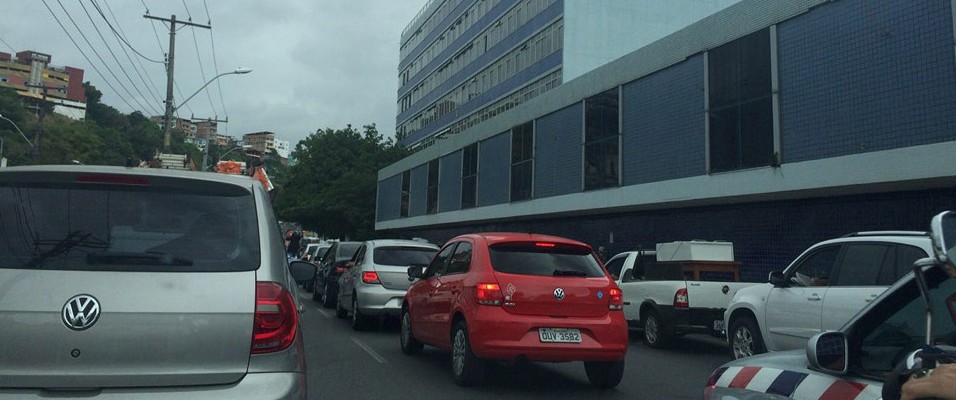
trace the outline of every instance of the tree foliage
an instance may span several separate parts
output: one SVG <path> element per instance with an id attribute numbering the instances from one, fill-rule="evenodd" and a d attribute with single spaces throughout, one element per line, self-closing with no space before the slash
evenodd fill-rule
<path id="1" fill-rule="evenodd" d="M 370 238 L 373 234 L 378 170 L 402 158 L 407 154 L 406 150 L 380 134 L 374 124 L 365 126 L 361 133 L 350 125 L 343 129 L 332 129 L 318 130 L 297 144 L 293 154 L 296 164 L 288 169 L 284 187 L 279 194 L 276 205 L 281 219 L 297 221 L 309 229 L 329 237 L 359 239 Z"/>

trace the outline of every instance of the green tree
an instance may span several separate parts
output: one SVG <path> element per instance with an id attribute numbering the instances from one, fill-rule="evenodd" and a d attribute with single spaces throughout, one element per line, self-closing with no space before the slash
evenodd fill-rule
<path id="1" fill-rule="evenodd" d="M 365 126 L 361 133 L 350 125 L 343 129 L 334 130 L 330 128 L 317 131 L 298 143 L 293 154 L 297 162 L 287 170 L 286 184 L 279 194 L 276 204 L 280 219 L 298 221 L 306 227 L 328 237 L 360 239 L 373 237 L 377 178 L 378 170 L 404 157 L 408 151 L 380 135 L 374 124 Z"/>

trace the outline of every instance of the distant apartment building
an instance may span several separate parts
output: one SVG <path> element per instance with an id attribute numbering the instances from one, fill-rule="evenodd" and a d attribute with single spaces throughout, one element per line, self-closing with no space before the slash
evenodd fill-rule
<path id="1" fill-rule="evenodd" d="M 23 51 L 16 53 L 15 58 L 9 53 L 0 52 L 0 87 L 6 87 L 15 89 L 19 95 L 39 101 L 45 100 L 53 105 L 54 112 L 77 120 L 85 118 L 86 106 L 86 98 L 83 84 L 84 70 L 68 66 L 60 67 L 49 65 L 52 59 L 51 55 L 34 51 Z"/>
<path id="2" fill-rule="evenodd" d="M 438 137 L 459 133 L 611 61 L 640 48 L 735 3 L 739 0 L 450 0 L 431 0 L 409 24 L 401 35 L 396 135 L 401 145 L 415 149 L 431 145 Z"/>
<path id="3" fill-rule="evenodd" d="M 250 149 L 255 150 L 264 154 L 268 154 L 275 149 L 275 133 L 263 131 L 264 132 L 259 132 L 244 134 L 242 141 L 244 145 L 250 146 Z"/>
<path id="4" fill-rule="evenodd" d="M 288 159 L 291 152 L 290 145 L 290 141 L 279 140 L 275 140 L 275 149 L 278 156 L 284 159 Z"/>

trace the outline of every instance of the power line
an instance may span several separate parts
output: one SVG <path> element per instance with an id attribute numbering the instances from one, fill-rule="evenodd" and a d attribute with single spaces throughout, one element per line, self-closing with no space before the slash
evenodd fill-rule
<path id="1" fill-rule="evenodd" d="M 0 42 L 1 42 L 9 48 L 11 49 L 11 51 L 15 53 L 16 51 L 16 49 L 15 49 L 11 46 L 4 40 L 0 36 Z"/>
<path id="2" fill-rule="evenodd" d="M 109 21 L 95 0 L 91 0 L 91 3 L 102 17 L 117 38 L 130 49 L 135 53 L 144 59 L 148 61 L 160 64 L 164 64 L 164 61 L 155 60 L 148 57 L 144 55 L 138 51 L 127 41 L 125 37 L 118 32 Z M 82 0 L 81 1 L 82 6 Z"/>
<path id="3" fill-rule="evenodd" d="M 214 63 L 214 70 L 217 76 L 219 75 L 218 64 L 216 53 L 215 44 L 213 34 L 213 30 L 209 29 L 211 47 Z M 224 103 L 224 97 L 222 93 L 221 86 L 221 82 L 217 80 L 216 82 L 219 95 L 220 103 L 222 107 L 223 113 L 228 121 L 228 112 Z M 206 12 L 207 20 L 207 25 L 211 25 L 211 17 L 209 13 L 208 7 L 205 0 L 203 0 L 203 4 Z"/>
<path id="4" fill-rule="evenodd" d="M 156 100 L 162 97 L 156 93 L 160 93 L 158 87 L 151 78 L 143 80 L 148 82 L 146 85 L 147 89 Z M 106 8 L 113 20 L 119 30 L 119 32 L 125 36 L 125 32 L 112 10 L 108 2 L 104 1 Z M 139 66 L 138 70 L 134 64 L 134 69 L 139 75 L 140 68 L 147 77 L 150 77 L 140 58 L 134 58 Z M 93 0 L 94 5 L 99 9 L 97 3 Z M 165 65 L 165 61 L 161 64 Z M 140 78 L 144 78 L 141 74 Z"/>
<path id="5" fill-rule="evenodd" d="M 41 0 L 61 28 L 80 53 L 94 70 L 113 91 L 115 95 L 121 99 L 130 109 L 135 109 L 112 85 L 102 72 L 101 73 L 94 63 L 87 57 L 85 53 L 78 44 L 72 37 L 65 27 L 46 2 L 46 0 Z"/>
<path id="6" fill-rule="evenodd" d="M 198 43 L 195 32 L 194 26 L 191 30 L 197 57 L 200 69 L 201 77 L 203 82 L 207 82 L 206 76 L 204 70 L 203 62 L 199 48 Z M 216 110 L 211 98 L 208 87 L 207 85 L 204 90 L 210 106 L 213 112 L 216 113 Z"/>
<path id="7" fill-rule="evenodd" d="M 110 54 L 123 74 L 127 79 L 133 88 L 140 97 L 145 100 L 147 98 L 132 79 L 121 62 L 119 61 L 111 47 L 97 26 L 92 16 L 81 0 L 78 0 L 84 12 L 88 17 L 97 34 L 101 39 Z M 141 106 L 144 111 L 156 112 L 157 108 L 148 102 L 145 104 L 150 104 L 152 107 L 147 107 L 143 106 L 139 99 L 134 97 L 134 101 Z"/>
<path id="8" fill-rule="evenodd" d="M 189 9 L 185 1 L 186 0 L 182 0 L 183 5 L 185 8 L 187 12 L 188 19 L 191 23 L 192 20 L 192 17 Z"/>

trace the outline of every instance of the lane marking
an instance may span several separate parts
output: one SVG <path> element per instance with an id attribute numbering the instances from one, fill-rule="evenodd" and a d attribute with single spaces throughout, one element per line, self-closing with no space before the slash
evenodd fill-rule
<path id="1" fill-rule="evenodd" d="M 320 307 L 316 308 L 316 311 L 323 316 L 328 319 L 332 317 L 332 316 L 331 312 L 324 309 Z"/>
<path id="2" fill-rule="evenodd" d="M 380 363 L 387 363 L 387 360 L 380 355 L 367 345 L 362 342 L 358 339 L 353 337 L 351 340 L 373 357 L 373 358 Z"/>

